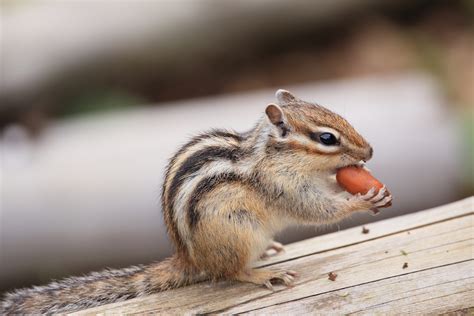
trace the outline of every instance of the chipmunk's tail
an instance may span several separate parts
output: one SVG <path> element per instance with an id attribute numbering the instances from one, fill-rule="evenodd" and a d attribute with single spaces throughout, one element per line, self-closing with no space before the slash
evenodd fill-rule
<path id="1" fill-rule="evenodd" d="M 161 262 L 145 266 L 135 266 L 128 268 L 115 270 L 107 269 L 101 272 L 94 272 L 88 275 L 80 277 L 72 277 L 43 286 L 38 286 L 31 288 L 23 289 L 7 294 L 0 303 L 0 314 L 40 314 L 65 313 L 96 306 L 142 296 L 202 281 L 204 278 L 190 268 L 185 262 L 176 255 Z"/>

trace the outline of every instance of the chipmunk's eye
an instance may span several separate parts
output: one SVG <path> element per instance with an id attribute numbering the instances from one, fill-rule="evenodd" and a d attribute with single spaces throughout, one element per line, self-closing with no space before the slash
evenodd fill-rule
<path id="1" fill-rule="evenodd" d="M 339 145 L 340 143 L 338 139 L 333 133 L 327 132 L 311 132 L 309 135 L 312 140 L 327 146 Z"/>
<path id="2" fill-rule="evenodd" d="M 325 132 L 320 134 L 319 135 L 319 140 L 322 144 L 330 146 L 331 145 L 336 145 L 338 142 L 337 138 L 331 133 Z"/>

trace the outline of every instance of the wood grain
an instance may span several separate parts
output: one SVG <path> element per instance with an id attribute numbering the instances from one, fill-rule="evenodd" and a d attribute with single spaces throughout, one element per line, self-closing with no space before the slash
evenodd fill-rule
<path id="1" fill-rule="evenodd" d="M 360 227 L 315 238 L 287 246 L 286 254 L 258 264 L 274 269 L 292 269 L 300 273 L 293 289 L 277 286 L 274 292 L 249 284 L 221 282 L 213 284 L 204 283 L 78 312 L 77 315 L 92 314 L 122 314 L 145 313 L 180 314 L 221 313 L 229 314 L 242 313 L 258 314 L 293 313 L 402 313 L 447 313 L 461 310 L 470 311 L 474 304 L 474 232 L 473 197 L 438 208 L 377 222 L 369 226 L 370 234 L 362 234 Z M 334 272 L 339 275 L 335 281 L 328 280 L 328 272 Z M 404 263 L 408 264 L 408 268 L 403 268 Z"/>
<path id="2" fill-rule="evenodd" d="M 390 312 L 396 303 L 397 311 L 404 307 L 404 312 L 422 312 L 426 306 L 420 303 L 415 307 L 417 303 L 429 300 L 433 301 L 430 305 L 432 312 L 436 306 L 437 313 L 452 311 L 451 305 L 453 305 L 451 300 L 443 300 L 446 295 L 460 295 L 465 296 L 474 294 L 472 286 L 474 275 L 471 261 L 466 261 L 457 264 L 453 264 L 417 272 L 418 273 L 409 272 L 398 277 L 393 277 L 352 287 L 330 292 L 324 294 L 311 296 L 282 304 L 254 310 L 249 314 L 286 313 L 293 312 L 297 314 L 318 312 L 323 313 L 329 313 L 335 310 L 345 314 L 370 312 L 375 313 Z M 453 309 L 468 308 L 471 303 L 467 300 L 460 302 L 456 300 Z M 464 274 L 464 278 L 458 279 L 459 274 Z"/>

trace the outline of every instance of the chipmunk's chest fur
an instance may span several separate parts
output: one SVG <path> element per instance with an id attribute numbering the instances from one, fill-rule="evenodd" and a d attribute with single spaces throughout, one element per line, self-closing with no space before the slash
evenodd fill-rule
<path id="1" fill-rule="evenodd" d="M 289 168 L 280 168 L 268 174 L 266 183 L 264 187 L 272 191 L 266 194 L 273 197 L 270 201 L 271 207 L 289 222 L 293 224 L 320 224 L 329 222 L 335 206 L 331 203 L 332 197 L 336 194 L 341 194 L 341 190 L 337 184 L 334 175 L 327 172 L 315 170 L 304 172 L 294 172 Z"/>

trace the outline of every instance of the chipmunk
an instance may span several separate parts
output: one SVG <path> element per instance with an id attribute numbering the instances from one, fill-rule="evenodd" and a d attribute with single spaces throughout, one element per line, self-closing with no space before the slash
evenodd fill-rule
<path id="1" fill-rule="evenodd" d="M 383 188 L 376 193 L 372 190 L 364 195 L 352 195 L 342 189 L 335 180 L 336 169 L 369 160 L 373 153 L 372 147 L 344 118 L 319 105 L 302 101 L 287 91 L 279 89 L 276 93 L 278 104 L 267 105 L 263 116 L 251 131 L 244 133 L 214 130 L 195 137 L 178 151 L 168 165 L 162 191 L 162 206 L 167 229 L 176 250 L 173 256 L 161 262 L 117 270 L 107 270 L 80 277 L 73 277 L 47 285 L 19 290 L 7 295 L 1 306 L 1 313 L 63 313 L 146 295 L 207 280 L 230 280 L 253 283 L 271 288 L 277 281 L 290 286 L 297 275 L 295 271 L 279 269 L 253 268 L 253 264 L 272 249 L 281 252 L 284 247 L 272 239 L 275 234 L 290 225 L 306 224 L 315 225 L 336 222 L 358 210 L 374 210 L 388 205 L 393 197 Z"/>

